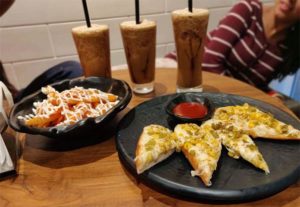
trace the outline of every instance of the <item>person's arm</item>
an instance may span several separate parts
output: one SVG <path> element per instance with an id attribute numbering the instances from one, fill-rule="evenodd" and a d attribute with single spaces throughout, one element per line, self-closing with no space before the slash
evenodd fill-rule
<path id="1" fill-rule="evenodd" d="M 252 7 L 249 0 L 243 0 L 236 4 L 225 17 L 225 18 L 220 21 L 219 25 L 212 33 L 207 35 L 207 42 L 205 46 L 205 51 L 203 57 L 202 69 L 221 74 L 225 71 L 225 67 L 226 59 L 229 54 L 234 47 L 236 43 L 243 35 L 247 30 L 251 21 L 252 11 Z"/>
<path id="2" fill-rule="evenodd" d="M 0 17 L 9 9 L 12 4 L 13 4 L 14 0 L 0 0 Z"/>

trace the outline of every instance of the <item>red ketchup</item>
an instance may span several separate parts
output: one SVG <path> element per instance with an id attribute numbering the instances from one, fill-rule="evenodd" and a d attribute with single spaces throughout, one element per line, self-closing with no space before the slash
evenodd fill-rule
<path id="1" fill-rule="evenodd" d="M 208 112 L 207 107 L 200 103 L 194 102 L 183 102 L 181 103 L 180 103 L 174 107 L 173 112 L 175 114 L 178 116 L 184 117 L 187 118 L 200 118 L 204 117 L 207 113 Z"/>

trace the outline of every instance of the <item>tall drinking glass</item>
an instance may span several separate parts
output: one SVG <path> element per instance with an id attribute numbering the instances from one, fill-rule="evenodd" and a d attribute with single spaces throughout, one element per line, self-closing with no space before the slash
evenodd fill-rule
<path id="1" fill-rule="evenodd" d="M 175 41 L 177 53 L 178 68 L 177 77 L 177 92 L 198 92 L 203 90 L 202 83 L 202 70 L 201 66 L 203 53 L 204 49 L 204 41 L 206 37 L 207 28 L 209 16 L 208 10 L 204 9 L 196 9 L 194 8 L 192 13 L 187 9 L 172 11 L 172 18 Z"/>
<path id="2" fill-rule="evenodd" d="M 109 40 L 109 29 L 107 25 L 97 25 L 93 24 L 91 27 L 83 26 L 76 27 L 72 29 L 72 33 L 81 64 L 84 70 L 84 74 L 86 77 L 90 76 L 107 77 L 111 77 L 110 49 Z"/>
<path id="3" fill-rule="evenodd" d="M 133 84 L 133 92 L 140 94 L 145 94 L 150 92 L 154 90 L 155 66 L 156 40 L 156 24 L 154 21 L 144 20 L 138 24 L 134 21 L 129 21 L 121 23 L 120 27 L 123 41 L 124 48 L 131 80 Z"/>

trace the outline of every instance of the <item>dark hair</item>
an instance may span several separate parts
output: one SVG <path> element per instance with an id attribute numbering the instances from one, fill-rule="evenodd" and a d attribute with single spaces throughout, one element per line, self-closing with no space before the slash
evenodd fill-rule
<path id="1" fill-rule="evenodd" d="M 297 22 L 295 25 L 290 28 L 287 32 L 287 36 L 285 40 L 285 44 L 288 48 L 284 55 L 283 54 L 284 59 L 284 63 L 280 66 L 281 68 L 278 72 L 276 77 L 282 80 L 285 76 L 296 73 L 297 71 L 300 67 L 300 22 Z"/>

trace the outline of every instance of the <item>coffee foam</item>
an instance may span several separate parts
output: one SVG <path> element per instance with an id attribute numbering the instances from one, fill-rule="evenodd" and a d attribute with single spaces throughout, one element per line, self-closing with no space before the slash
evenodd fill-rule
<path id="1" fill-rule="evenodd" d="M 86 25 L 84 26 L 80 26 L 73 28 L 72 27 L 72 32 L 77 34 L 80 35 L 90 35 L 101 32 L 108 31 L 108 29 L 109 29 L 107 25 L 102 25 L 92 24 L 91 27 L 87 27 Z"/>
<path id="2" fill-rule="evenodd" d="M 135 24 L 137 23 L 134 21 L 129 21 L 123 22 L 119 25 L 123 28 L 130 29 L 140 29 L 154 27 L 156 26 L 156 23 L 153 21 L 152 21 L 145 19 L 146 20 L 141 20 L 143 21 L 139 24 Z"/>
<path id="3" fill-rule="evenodd" d="M 176 10 L 172 12 L 172 15 L 181 16 L 207 16 L 209 15 L 209 11 L 207 9 L 193 8 L 193 12 L 191 12 L 186 8 L 181 10 Z"/>

